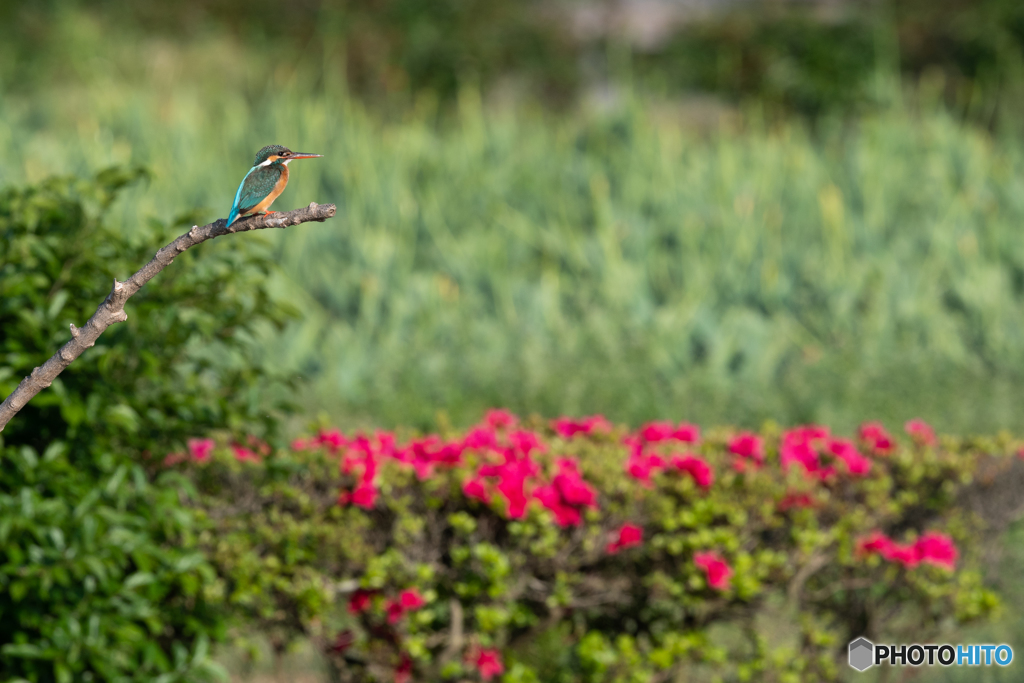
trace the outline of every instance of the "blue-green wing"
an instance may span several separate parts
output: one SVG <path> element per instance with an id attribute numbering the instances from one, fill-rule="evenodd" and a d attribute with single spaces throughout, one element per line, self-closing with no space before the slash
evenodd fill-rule
<path id="1" fill-rule="evenodd" d="M 273 165 L 265 167 L 254 167 L 247 174 L 239 186 L 228 220 L 229 225 L 239 217 L 244 215 L 255 207 L 272 192 L 281 176 L 281 170 Z"/>

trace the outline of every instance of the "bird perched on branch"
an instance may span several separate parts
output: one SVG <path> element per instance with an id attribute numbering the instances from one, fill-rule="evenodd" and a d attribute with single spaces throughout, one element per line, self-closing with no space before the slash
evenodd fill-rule
<path id="1" fill-rule="evenodd" d="M 256 214 L 270 213 L 269 208 L 274 201 L 285 189 L 289 176 L 288 163 L 296 159 L 318 158 L 323 155 L 293 152 L 282 145 L 269 145 L 259 150 L 252 167 L 243 179 L 236 193 L 231 211 L 228 218 L 228 226 L 239 218 Z"/>

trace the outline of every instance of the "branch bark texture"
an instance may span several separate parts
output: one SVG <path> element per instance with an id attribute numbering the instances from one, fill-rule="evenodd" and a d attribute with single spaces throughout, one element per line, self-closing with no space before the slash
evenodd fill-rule
<path id="1" fill-rule="evenodd" d="M 112 324 L 127 321 L 124 304 L 151 279 L 174 261 L 179 254 L 196 245 L 219 236 L 267 228 L 284 228 L 312 221 L 322 222 L 336 214 L 336 205 L 311 203 L 307 207 L 287 212 L 278 212 L 241 219 L 228 227 L 224 218 L 201 227 L 195 226 L 156 253 L 152 260 L 124 282 L 114 280 L 111 292 L 83 327 L 70 326 L 72 338 L 41 366 L 35 368 L 0 405 L 0 432 L 23 407 L 42 390 L 50 386 L 56 377 L 87 349 L 93 346 L 102 333 Z"/>

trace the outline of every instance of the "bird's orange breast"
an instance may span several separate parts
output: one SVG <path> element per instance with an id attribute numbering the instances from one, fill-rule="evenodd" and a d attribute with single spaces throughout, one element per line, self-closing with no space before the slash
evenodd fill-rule
<path id="1" fill-rule="evenodd" d="M 246 215 L 265 213 L 276 199 L 284 190 L 287 184 L 289 175 L 289 170 L 287 165 L 282 165 L 282 171 L 280 176 L 272 191 Z"/>

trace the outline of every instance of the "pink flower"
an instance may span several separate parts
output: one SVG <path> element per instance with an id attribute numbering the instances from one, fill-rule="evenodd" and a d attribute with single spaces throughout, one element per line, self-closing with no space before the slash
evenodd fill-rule
<path id="1" fill-rule="evenodd" d="M 670 422 L 649 422 L 642 427 L 639 436 L 644 442 L 653 443 L 659 442 L 671 439 L 675 431 L 674 425 Z"/>
<path id="2" fill-rule="evenodd" d="M 636 452 L 630 456 L 626 464 L 626 470 L 629 475 L 642 482 L 644 486 L 649 488 L 654 485 L 650 478 L 665 466 L 664 460 L 659 456 L 655 454 L 644 454 L 641 452 Z"/>
<path id="3" fill-rule="evenodd" d="M 895 445 L 890 436 L 880 422 L 871 422 L 861 425 L 859 432 L 860 438 L 868 445 L 875 454 L 880 455 L 885 455 L 891 453 L 894 449 Z"/>
<path id="4" fill-rule="evenodd" d="M 925 562 L 949 569 L 954 569 L 958 552 L 951 538 L 939 532 L 929 532 L 923 535 L 912 545 L 900 544 L 876 531 L 858 542 L 858 552 L 865 554 L 877 553 L 890 562 L 897 562 L 909 569 Z"/>
<path id="5" fill-rule="evenodd" d="M 297 438 L 291 442 L 290 446 L 291 450 L 296 451 L 304 451 L 310 448 L 312 444 L 310 440 L 303 438 Z"/>
<path id="6" fill-rule="evenodd" d="M 563 417 L 553 421 L 552 426 L 556 433 L 569 440 L 578 434 L 588 434 L 598 431 L 606 432 L 611 430 L 611 424 L 601 415 L 596 415 L 576 420 L 571 418 Z"/>
<path id="7" fill-rule="evenodd" d="M 557 523 L 562 527 L 579 524 L 581 520 L 581 510 L 586 507 L 596 508 L 596 492 L 582 477 L 575 458 L 561 458 L 556 461 L 558 470 L 550 485 L 538 486 L 532 494 L 545 507 L 553 512 Z"/>
<path id="8" fill-rule="evenodd" d="M 517 424 L 518 419 L 515 415 L 508 411 L 503 409 L 494 409 L 487 412 L 484 419 L 484 423 L 493 430 L 509 428 Z"/>
<path id="9" fill-rule="evenodd" d="M 481 677 L 484 681 L 488 681 L 495 676 L 502 674 L 504 670 L 500 652 L 496 649 L 481 649 L 475 660 L 475 664 Z"/>
<path id="10" fill-rule="evenodd" d="M 466 434 L 463 440 L 463 447 L 467 449 L 481 451 L 489 450 L 498 448 L 497 436 L 491 427 L 476 427 Z"/>
<path id="11" fill-rule="evenodd" d="M 938 442 L 935 433 L 932 427 L 921 419 L 914 419 L 905 423 L 904 430 L 918 443 L 924 445 L 934 445 Z"/>
<path id="12" fill-rule="evenodd" d="M 828 428 L 820 425 L 803 425 L 795 428 L 785 433 L 783 438 L 798 441 L 810 442 L 817 441 L 822 441 L 828 438 L 830 433 Z"/>
<path id="13" fill-rule="evenodd" d="M 577 525 L 583 520 L 578 508 L 566 504 L 554 485 L 545 485 L 537 487 L 532 494 L 543 506 L 554 513 L 556 523 L 561 527 Z"/>
<path id="14" fill-rule="evenodd" d="M 233 443 L 231 447 L 236 459 L 241 462 L 251 461 L 252 462 L 259 462 L 259 457 L 256 453 L 249 449 Z"/>
<path id="15" fill-rule="evenodd" d="M 433 435 L 420 439 L 414 439 L 405 448 L 397 449 L 393 448 L 394 439 L 393 435 L 389 433 L 378 434 L 378 440 L 382 443 L 378 453 L 386 457 L 391 457 L 403 463 L 412 465 L 416 472 L 418 480 L 424 480 L 432 475 L 436 466 L 450 467 L 462 464 L 462 457 L 466 447 L 462 441 L 445 442 L 439 436 Z"/>
<path id="16" fill-rule="evenodd" d="M 613 554 L 624 548 L 641 545 L 643 537 L 643 531 L 641 527 L 627 523 L 622 526 L 618 532 L 618 538 L 607 546 L 607 552 Z"/>
<path id="17" fill-rule="evenodd" d="M 858 552 L 866 554 L 874 553 L 885 554 L 896 544 L 888 537 L 878 531 L 874 531 L 868 536 L 859 540 L 857 544 Z"/>
<path id="18" fill-rule="evenodd" d="M 389 600 L 386 604 L 387 621 L 392 624 L 397 623 L 407 612 L 415 610 L 426 604 L 424 600 L 416 588 L 410 588 L 401 592 L 397 600 Z"/>
<path id="19" fill-rule="evenodd" d="M 351 494 L 347 493 L 342 493 L 338 498 L 338 505 L 344 506 L 350 504 L 355 505 L 368 510 L 372 510 L 377 501 L 378 490 L 372 481 L 362 481 Z"/>
<path id="20" fill-rule="evenodd" d="M 700 439 L 700 431 L 698 426 L 687 423 L 681 423 L 674 432 L 672 437 L 673 439 L 687 443 L 697 443 Z"/>
<path id="21" fill-rule="evenodd" d="M 952 539 L 947 535 L 937 532 L 928 532 L 921 536 L 916 542 L 914 546 L 920 561 L 929 563 L 952 570 L 958 557 L 958 551 Z"/>
<path id="22" fill-rule="evenodd" d="M 350 500 L 354 505 L 367 509 L 373 509 L 378 493 L 378 489 L 374 486 L 372 482 L 364 481 L 353 491 Z"/>
<path id="23" fill-rule="evenodd" d="M 320 430 L 317 436 L 310 441 L 312 445 L 327 447 L 332 453 L 336 453 L 342 448 L 348 445 L 348 441 L 340 431 L 336 429 Z"/>
<path id="24" fill-rule="evenodd" d="M 733 571 L 717 552 L 711 551 L 698 553 L 694 557 L 694 561 L 696 565 L 705 571 L 709 586 L 717 590 L 728 590 Z"/>
<path id="25" fill-rule="evenodd" d="M 215 445 L 213 439 L 188 439 L 187 444 L 189 452 L 193 461 L 198 462 L 205 462 L 210 459 Z"/>
<path id="26" fill-rule="evenodd" d="M 870 471 L 872 464 L 870 460 L 859 453 L 853 443 L 849 441 L 840 439 L 831 439 L 828 443 L 828 451 L 838 459 L 843 461 L 849 473 L 855 476 L 866 476 Z"/>
<path id="27" fill-rule="evenodd" d="M 696 484 L 702 488 L 706 489 L 710 487 L 714 480 L 714 473 L 710 465 L 704 460 L 698 457 L 688 455 L 684 456 L 677 455 L 672 458 L 671 463 L 677 470 L 688 473 L 692 477 Z"/>
<path id="28" fill-rule="evenodd" d="M 763 463 L 764 459 L 764 451 L 763 440 L 756 434 L 749 432 L 742 432 L 738 435 L 730 440 L 728 447 L 730 452 L 741 457 L 750 459 L 759 464 Z"/>
<path id="29" fill-rule="evenodd" d="M 536 433 L 525 431 L 513 431 L 508 436 L 508 440 L 515 452 L 525 457 L 529 457 L 532 451 L 536 451 L 540 453 L 546 452 L 547 448 Z"/>
<path id="30" fill-rule="evenodd" d="M 662 422 L 651 422 L 644 425 L 639 434 L 642 441 L 649 443 L 654 443 L 671 440 L 676 440 L 688 443 L 696 443 L 700 437 L 699 427 L 688 423 L 681 423 L 676 427 L 670 422 L 664 421 Z"/>
<path id="31" fill-rule="evenodd" d="M 483 478 L 477 476 L 467 479 L 463 484 L 462 491 L 469 498 L 479 500 L 486 504 L 490 502 L 491 497 L 486 487 L 486 483 Z"/>
<path id="32" fill-rule="evenodd" d="M 419 608 L 427 604 L 417 589 L 413 587 L 400 592 L 399 601 L 404 611 L 408 612 Z"/>
<path id="33" fill-rule="evenodd" d="M 795 438 L 789 439 L 784 436 L 780 449 L 780 458 L 783 467 L 787 469 L 795 463 L 801 465 L 806 473 L 810 475 L 819 475 L 820 462 L 818 454 L 811 442 Z"/>
<path id="34" fill-rule="evenodd" d="M 567 504 L 580 507 L 596 507 L 596 491 L 582 478 L 577 461 L 573 458 L 561 458 L 556 461 L 558 472 L 553 479 L 553 484 Z"/>
<path id="35" fill-rule="evenodd" d="M 366 610 L 370 607 L 372 597 L 377 591 L 362 589 L 357 589 L 350 598 L 348 606 L 349 613 L 354 614 L 358 614 Z"/>
<path id="36" fill-rule="evenodd" d="M 385 608 L 388 624 L 394 624 L 399 622 L 404 615 L 405 611 L 399 601 L 394 600 L 390 600 L 385 604 Z"/>
<path id="37" fill-rule="evenodd" d="M 904 545 L 896 543 L 892 543 L 889 548 L 881 551 L 882 556 L 889 561 L 898 562 L 908 568 L 913 568 L 921 561 L 916 548 L 917 547 Z"/>
<path id="38" fill-rule="evenodd" d="M 529 500 L 526 491 L 526 477 L 520 472 L 513 470 L 507 470 L 502 476 L 497 486 L 497 490 L 506 500 L 508 504 L 507 513 L 510 519 L 520 519 L 524 517 L 527 504 Z"/>
<path id="39" fill-rule="evenodd" d="M 412 668 L 412 660 L 407 653 L 403 653 L 398 666 L 394 669 L 394 683 L 407 683 L 411 680 Z"/>

